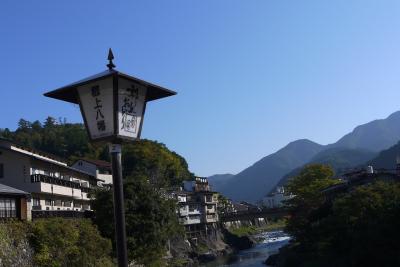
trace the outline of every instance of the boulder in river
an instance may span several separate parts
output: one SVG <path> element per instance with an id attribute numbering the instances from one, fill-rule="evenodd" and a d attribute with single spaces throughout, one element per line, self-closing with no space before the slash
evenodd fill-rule
<path id="1" fill-rule="evenodd" d="M 271 255 L 263 262 L 266 265 L 271 266 L 275 266 L 277 265 L 278 257 L 279 259 L 279 254 L 275 254 Z"/>

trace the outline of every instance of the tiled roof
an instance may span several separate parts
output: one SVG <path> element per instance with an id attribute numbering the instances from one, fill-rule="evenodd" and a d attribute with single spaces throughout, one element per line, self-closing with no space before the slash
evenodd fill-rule
<path id="1" fill-rule="evenodd" d="M 26 192 L 9 186 L 2 184 L 0 184 L 0 194 L 18 195 L 28 195 L 30 194 Z"/>
<path id="2" fill-rule="evenodd" d="M 99 167 L 110 168 L 111 168 L 111 163 L 106 161 L 101 160 L 89 159 L 83 158 L 85 159 L 80 159 L 83 161 L 87 161 L 85 162 L 91 163 Z"/>

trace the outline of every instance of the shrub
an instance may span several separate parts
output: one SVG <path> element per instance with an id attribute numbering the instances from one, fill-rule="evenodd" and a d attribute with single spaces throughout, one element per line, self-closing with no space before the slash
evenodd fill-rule
<path id="1" fill-rule="evenodd" d="M 74 220 L 58 218 L 52 218 L 50 219 L 41 219 L 33 222 L 32 227 L 30 240 L 35 252 L 34 257 L 34 261 L 35 265 L 52 267 L 65 266 L 113 266 L 110 256 L 111 250 L 111 242 L 107 239 L 101 237 L 96 227 L 93 226 L 89 220 Z"/>
<path id="2" fill-rule="evenodd" d="M 28 224 L 17 221 L 12 221 L 8 222 L 4 222 L 0 224 L 0 267 L 12 267 L 23 266 L 28 267 L 32 266 L 32 259 L 33 251 L 28 241 L 27 235 L 26 231 L 28 227 Z"/>

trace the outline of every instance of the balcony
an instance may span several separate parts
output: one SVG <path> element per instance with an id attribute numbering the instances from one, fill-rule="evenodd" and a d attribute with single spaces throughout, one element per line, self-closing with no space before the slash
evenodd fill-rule
<path id="1" fill-rule="evenodd" d="M 179 215 L 182 216 L 187 216 L 189 214 L 188 209 L 182 208 L 180 209 L 179 210 Z"/>
<path id="2" fill-rule="evenodd" d="M 31 181 L 32 183 L 41 182 L 63 186 L 73 188 L 80 188 L 81 186 L 79 183 L 54 177 L 49 176 L 41 174 L 34 174 L 32 175 L 31 176 Z"/>
<path id="3" fill-rule="evenodd" d="M 197 224 L 201 223 L 200 215 L 190 215 L 190 216 L 179 218 L 180 225 L 181 224 L 186 225 Z"/>
<path id="4" fill-rule="evenodd" d="M 56 186 L 52 188 L 47 186 L 42 186 L 38 189 L 40 192 L 44 192 L 57 194 L 64 195 L 71 195 L 77 198 L 81 198 L 81 192 L 84 192 L 86 197 L 86 195 L 93 190 L 86 186 L 82 186 L 79 182 L 69 181 L 71 180 L 66 180 L 50 176 L 41 174 L 32 174 L 31 177 L 31 183 L 44 183 L 54 185 Z M 73 189 L 71 190 L 65 188 L 67 188 Z"/>
<path id="5" fill-rule="evenodd" d="M 32 219 L 47 218 L 53 217 L 72 218 L 92 218 L 93 216 L 93 212 L 91 211 L 83 211 L 63 210 L 32 210 Z"/>
<path id="6" fill-rule="evenodd" d="M 199 209 L 189 209 L 188 214 L 191 215 L 200 215 L 201 213 Z"/>
<path id="7" fill-rule="evenodd" d="M 206 217 L 206 221 L 207 223 L 216 222 L 218 221 L 218 217 L 214 214 L 215 215 L 207 214 Z"/>

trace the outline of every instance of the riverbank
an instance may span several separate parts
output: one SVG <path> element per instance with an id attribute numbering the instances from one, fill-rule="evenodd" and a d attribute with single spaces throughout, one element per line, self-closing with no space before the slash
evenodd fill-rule
<path id="1" fill-rule="evenodd" d="M 198 266 L 199 264 L 215 260 L 219 257 L 223 257 L 234 253 L 235 248 L 226 242 L 225 229 L 218 228 L 214 231 L 212 235 L 201 235 L 188 239 L 182 238 L 184 237 L 179 237 L 170 241 L 169 255 L 168 266 L 180 267 L 187 266 Z"/>
<path id="2" fill-rule="evenodd" d="M 169 266 L 174 266 L 178 267 L 183 266 L 196 266 L 215 261 L 219 259 L 233 258 L 241 252 L 255 247 L 259 244 L 265 241 L 266 236 L 264 236 L 264 232 L 278 231 L 284 228 L 287 222 L 283 220 L 279 220 L 263 226 L 244 226 L 227 229 L 223 227 L 218 229 L 212 236 L 199 236 L 186 241 L 184 238 L 178 238 L 170 242 L 170 262 Z"/>
<path id="3" fill-rule="evenodd" d="M 235 253 L 228 255 L 224 257 L 220 257 L 214 261 L 202 264 L 199 266 L 206 267 L 217 267 L 221 266 L 238 267 L 243 267 L 247 266 L 256 267 L 265 267 L 264 263 L 267 258 L 272 255 L 277 253 L 281 247 L 289 243 L 290 238 L 287 234 L 280 230 L 276 231 L 272 231 L 259 233 L 255 236 L 252 236 L 253 239 L 257 239 L 260 241 L 252 247 L 247 249 L 236 251 Z"/>
<path id="4" fill-rule="evenodd" d="M 252 236 L 256 235 L 260 233 L 267 232 L 282 230 L 285 228 L 286 224 L 286 219 L 282 219 L 277 221 L 269 222 L 268 224 L 260 226 L 255 226 L 253 225 L 236 227 L 229 228 L 228 231 L 235 235 L 240 236 Z"/>

